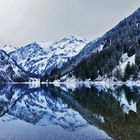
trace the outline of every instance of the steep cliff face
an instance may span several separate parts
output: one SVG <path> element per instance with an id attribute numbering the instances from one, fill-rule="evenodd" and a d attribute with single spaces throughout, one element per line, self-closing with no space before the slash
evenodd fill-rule
<path id="1" fill-rule="evenodd" d="M 28 81 L 28 77 L 18 66 L 10 57 L 8 54 L 5 54 L 7 53 L 1 50 L 0 51 L 0 82 L 21 82 Z"/>

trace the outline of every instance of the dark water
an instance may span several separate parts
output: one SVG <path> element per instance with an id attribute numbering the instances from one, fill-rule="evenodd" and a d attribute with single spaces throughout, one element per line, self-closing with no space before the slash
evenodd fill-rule
<path id="1" fill-rule="evenodd" d="M 48 87 L 44 85 L 38 86 L 40 87 L 29 85 L 1 85 L 0 88 L 0 140 L 66 140 L 108 140 L 112 138 L 114 139 L 131 140 L 140 139 L 140 88 L 136 87 L 132 87 L 130 88 L 125 86 L 119 87 L 112 86 L 111 88 L 107 88 L 100 86 L 92 86 L 88 88 L 84 86 L 78 86 L 74 90 L 69 90 L 64 87 L 59 88 L 52 86 Z"/>

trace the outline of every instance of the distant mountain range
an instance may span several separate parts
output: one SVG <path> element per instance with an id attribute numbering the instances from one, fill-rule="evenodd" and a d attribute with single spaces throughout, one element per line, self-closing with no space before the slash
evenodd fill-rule
<path id="1" fill-rule="evenodd" d="M 73 57 L 77 55 L 83 48 L 87 43 L 87 41 L 73 36 L 68 36 L 59 41 L 51 43 L 43 42 L 36 42 L 20 48 L 16 50 L 9 53 L 11 59 L 13 59 L 21 68 L 27 72 L 35 75 L 40 77 L 46 74 L 50 74 L 52 69 L 57 68 L 61 68 L 64 64 L 65 63 Z"/>
<path id="2" fill-rule="evenodd" d="M 66 37 L 59 41 L 55 42 L 38 42 L 32 43 L 26 46 L 16 48 L 16 47 L 9 46 L 7 45 L 2 48 L 4 51 L 1 51 L 6 57 L 10 62 L 9 63 L 10 66 L 15 66 L 20 71 L 21 75 L 17 74 L 17 71 L 14 70 L 14 68 L 11 68 L 14 73 L 20 77 L 25 74 L 29 76 L 26 77 L 33 77 L 40 78 L 46 75 L 47 79 L 50 75 L 56 78 L 64 76 L 68 74 L 73 74 L 76 78 L 84 80 L 89 79 L 94 80 L 98 80 L 102 81 L 107 79 L 115 81 L 120 80 L 138 79 L 140 76 L 139 72 L 140 70 L 140 9 L 139 9 L 127 18 L 123 20 L 116 26 L 101 37 L 90 42 L 89 43 L 85 40 L 77 37 L 71 36 Z M 2 66 L 6 66 L 5 62 L 2 58 Z M 14 81 L 10 76 L 7 81 Z M 0 74 L 1 77 L 5 77 L 2 75 Z M 52 71 L 55 70 L 52 75 Z M 5 50 L 8 54 L 4 52 Z M 28 80 L 28 78 L 24 80 Z"/>

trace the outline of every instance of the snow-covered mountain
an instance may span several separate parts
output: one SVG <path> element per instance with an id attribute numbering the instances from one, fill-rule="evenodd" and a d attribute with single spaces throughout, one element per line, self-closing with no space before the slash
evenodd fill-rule
<path id="1" fill-rule="evenodd" d="M 7 53 L 2 50 L 0 50 L 0 82 L 5 82 L 20 81 L 27 81 L 28 77 L 17 65 L 10 57 Z"/>
<path id="2" fill-rule="evenodd" d="M 17 49 L 19 48 L 14 46 L 9 45 L 5 45 L 0 49 L 3 50 L 7 53 L 9 53 L 16 50 Z"/>
<path id="3" fill-rule="evenodd" d="M 41 76 L 47 73 L 48 74 L 50 74 L 51 70 L 56 67 L 60 69 L 63 65 L 65 63 L 73 57 L 77 55 L 84 47 L 87 43 L 87 41 L 73 36 L 68 36 L 59 41 L 51 43 L 43 42 L 36 42 L 20 48 L 14 51 L 9 53 L 10 57 L 15 61 L 16 61 L 18 65 L 19 65 L 26 71 L 30 73 L 35 74 L 38 76 Z"/>

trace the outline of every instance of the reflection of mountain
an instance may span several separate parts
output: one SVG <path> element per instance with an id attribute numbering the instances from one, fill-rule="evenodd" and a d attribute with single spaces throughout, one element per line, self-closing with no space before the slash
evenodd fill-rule
<path id="1" fill-rule="evenodd" d="M 130 89 L 130 88 L 123 86 L 125 87 L 115 87 L 112 89 L 105 89 L 101 87 L 96 88 L 98 87 L 84 88 L 86 87 L 79 88 L 72 92 L 73 98 L 71 95 L 65 94 L 66 93 L 61 91 L 61 93 L 69 102 L 74 109 L 79 111 L 86 120 L 91 123 L 96 124 L 110 134 L 113 138 L 118 139 L 138 139 L 140 135 L 140 102 L 139 88 L 134 87 Z"/>
<path id="2" fill-rule="evenodd" d="M 2 85 L 0 89 L 0 116 L 5 115 L 5 113 L 6 113 L 13 116 L 17 118 L 33 124 L 40 125 L 46 125 L 50 124 L 59 125 L 66 129 L 73 130 L 87 125 L 87 122 L 83 119 L 79 113 L 75 111 L 68 107 L 68 106 L 62 99 L 57 96 L 57 94 L 52 94 L 51 92 L 40 89 L 42 88 L 31 89 L 26 85 L 20 87 L 17 85 Z"/>
<path id="3" fill-rule="evenodd" d="M 54 125 L 61 126 L 61 128 L 72 131 L 79 130 L 83 130 L 77 128 L 86 128 L 89 126 L 88 123 L 93 124 L 99 127 L 104 130 L 115 139 L 138 139 L 140 135 L 140 93 L 140 88 L 135 87 L 133 88 L 123 87 L 103 88 L 99 86 L 88 88 L 83 87 L 77 88 L 73 91 L 68 91 L 68 92 L 61 90 L 58 88 L 51 87 L 47 88 L 46 87 L 38 88 L 32 88 L 27 85 L 0 85 L 0 116 L 5 116 L 4 122 L 11 121 L 16 118 L 38 126 L 47 126 Z M 6 117 L 7 114 L 10 115 L 10 119 Z"/>

